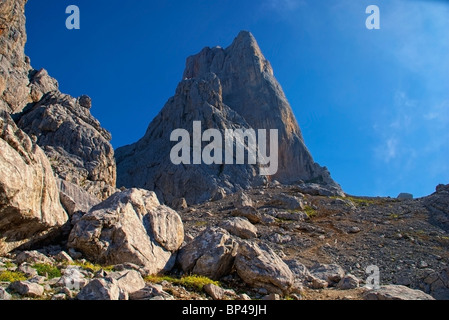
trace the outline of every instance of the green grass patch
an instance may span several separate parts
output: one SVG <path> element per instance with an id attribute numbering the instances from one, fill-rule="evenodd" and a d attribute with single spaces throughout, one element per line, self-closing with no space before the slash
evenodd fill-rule
<path id="1" fill-rule="evenodd" d="M 4 272 L 0 272 L 0 282 L 10 282 L 23 281 L 27 280 L 27 277 L 22 272 L 8 271 L 2 271 Z"/>
<path id="2" fill-rule="evenodd" d="M 197 291 L 201 292 L 206 284 L 213 284 L 217 286 L 222 286 L 218 281 L 214 281 L 206 277 L 202 276 L 195 275 L 185 276 L 181 278 L 177 278 L 168 276 L 162 276 L 152 275 L 145 278 L 146 281 L 154 283 L 160 283 L 166 281 L 175 285 L 179 285 Z"/>
<path id="3" fill-rule="evenodd" d="M 102 270 L 109 272 L 114 270 L 114 266 L 104 266 L 97 264 L 91 264 L 93 263 L 82 261 L 84 262 L 78 261 L 73 261 L 75 262 L 71 262 L 70 265 L 77 266 L 87 271 L 94 272 L 96 272 Z"/>
<path id="4" fill-rule="evenodd" d="M 348 196 L 346 199 L 351 200 L 355 205 L 360 206 L 368 206 L 376 204 L 376 200 L 374 199 L 357 198 Z"/>
<path id="5" fill-rule="evenodd" d="M 389 215 L 390 219 L 396 219 L 394 220 L 399 219 L 400 216 L 397 214 L 390 214 L 390 217 Z"/>
<path id="6" fill-rule="evenodd" d="M 5 261 L 4 267 L 7 268 L 13 268 L 17 266 L 13 263 L 8 261 L 6 263 Z"/>
<path id="7" fill-rule="evenodd" d="M 311 218 L 312 218 L 316 216 L 317 214 L 317 209 L 316 211 L 313 207 L 309 206 L 306 206 L 304 210 L 304 211 L 310 219 Z"/>
<path id="8" fill-rule="evenodd" d="M 205 221 L 198 221 L 193 224 L 197 227 L 203 227 L 207 225 L 207 222 Z"/>
<path id="9" fill-rule="evenodd" d="M 39 276 L 45 276 L 49 279 L 57 278 L 62 276 L 61 272 L 57 267 L 47 264 L 37 264 L 33 265 L 33 267 L 37 272 Z"/>

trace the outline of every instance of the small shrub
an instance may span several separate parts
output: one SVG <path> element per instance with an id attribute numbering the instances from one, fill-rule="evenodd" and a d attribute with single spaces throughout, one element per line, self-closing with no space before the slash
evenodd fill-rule
<path id="1" fill-rule="evenodd" d="M 1 272 L 0 273 L 0 282 L 10 282 L 23 281 L 27 280 L 26 276 L 21 272 L 5 271 Z"/>
<path id="2" fill-rule="evenodd" d="M 50 279 L 56 278 L 62 276 L 61 272 L 57 267 L 47 264 L 37 264 L 33 265 L 33 267 L 37 272 L 39 276 L 46 276 Z"/>

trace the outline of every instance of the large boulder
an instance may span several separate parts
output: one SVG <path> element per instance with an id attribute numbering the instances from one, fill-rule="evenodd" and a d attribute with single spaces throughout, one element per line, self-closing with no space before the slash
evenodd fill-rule
<path id="1" fill-rule="evenodd" d="M 179 251 L 178 258 L 178 262 L 185 273 L 192 273 L 205 276 L 217 280 L 230 273 L 237 253 L 238 244 L 226 230 L 215 227 L 210 227 L 191 242 L 185 246 Z"/>
<path id="2" fill-rule="evenodd" d="M 0 110 L 0 230 L 0 256 L 21 246 L 28 247 L 39 241 L 54 235 L 67 221 L 68 217 L 60 202 L 58 187 L 49 161 L 42 150 L 22 131 L 18 127 L 6 112 Z"/>
<path id="3" fill-rule="evenodd" d="M 64 180 L 58 179 L 60 193 L 60 197 L 61 203 L 66 210 L 70 217 L 72 215 L 78 212 L 86 213 L 94 206 L 101 202 L 98 198 L 89 193 L 79 186 Z"/>
<path id="4" fill-rule="evenodd" d="M 93 279 L 85 286 L 82 289 L 78 294 L 76 298 L 79 300 L 96 301 L 105 301 L 128 300 L 128 296 L 119 286 L 118 282 L 114 278 L 106 277 L 108 278 Z"/>
<path id="5" fill-rule="evenodd" d="M 255 243 L 247 241 L 242 241 L 239 245 L 238 253 L 235 262 L 235 267 L 238 274 L 243 281 L 249 285 L 256 288 L 264 288 L 272 293 L 282 294 L 286 294 L 290 292 L 294 284 L 295 277 L 287 265 L 273 250 L 268 247 L 261 247 Z"/>
<path id="6" fill-rule="evenodd" d="M 79 250 L 88 258 L 99 263 L 111 265 L 126 263 L 132 263 L 144 267 L 148 273 L 155 274 L 169 270 L 173 267 L 175 260 L 175 253 L 183 243 L 184 237 L 184 230 L 182 221 L 177 212 L 160 204 L 154 192 L 137 189 L 116 193 L 107 200 L 94 207 L 76 223 L 69 237 L 69 247 Z"/>
<path id="7" fill-rule="evenodd" d="M 364 299 L 367 300 L 427 300 L 435 300 L 433 297 L 419 290 L 415 290 L 404 286 L 398 285 L 389 285 L 376 289 L 370 290 L 364 294 Z"/>

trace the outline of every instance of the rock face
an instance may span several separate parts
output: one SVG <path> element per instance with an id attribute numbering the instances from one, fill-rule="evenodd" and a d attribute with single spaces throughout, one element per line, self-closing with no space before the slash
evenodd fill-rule
<path id="1" fill-rule="evenodd" d="M 30 80 L 28 75 L 31 68 L 29 64 L 29 60 L 25 57 L 24 48 L 27 38 L 25 28 L 25 23 L 24 8 L 27 0 L 5 0 L 0 2 L 0 93 L 0 110 L 4 110 L 11 113 L 19 111 L 30 101 L 30 88 L 28 87 Z"/>
<path id="2" fill-rule="evenodd" d="M 279 129 L 279 169 L 273 178 L 283 182 L 295 182 L 301 179 L 305 181 L 314 180 L 328 185 L 336 190 L 342 190 L 331 178 L 328 170 L 315 163 L 305 145 L 295 117 L 280 86 L 274 77 L 270 64 L 263 56 L 253 36 L 248 32 L 241 32 L 229 48 L 225 49 L 217 47 L 204 49 L 198 54 L 187 59 L 187 63 L 182 82 L 178 86 L 175 96 L 170 99 L 157 117 L 152 121 L 144 137 L 135 144 L 118 149 L 116 153 L 118 172 L 118 186 L 137 187 L 154 190 L 162 200 L 171 203 L 174 199 L 184 197 L 189 204 L 207 201 L 223 190 L 229 193 L 263 183 L 266 177 L 260 176 L 260 167 L 256 165 L 174 165 L 170 160 L 170 151 L 176 143 L 170 142 L 170 135 L 174 129 L 185 129 L 192 135 L 193 121 L 201 121 L 203 130 L 215 128 L 224 133 L 226 129 Z"/>
<path id="3" fill-rule="evenodd" d="M 117 193 L 107 200 L 92 208 L 89 213 L 83 216 L 73 229 L 69 238 L 69 246 L 80 251 L 91 260 L 108 265 L 124 263 L 133 263 L 143 267 L 151 274 L 156 274 L 162 271 L 169 270 L 173 267 L 175 260 L 175 253 L 184 241 L 184 231 L 181 219 L 177 213 L 168 207 L 161 206 L 154 192 L 136 189 L 132 189 Z"/>
<path id="4" fill-rule="evenodd" d="M 47 94 L 38 102 L 18 116 L 18 126 L 25 131 L 28 135 L 37 137 L 37 144 L 42 147 L 50 160 L 55 173 L 63 180 L 79 186 L 99 199 L 104 200 L 115 192 L 116 170 L 113 147 L 109 143 L 111 136 L 90 113 L 91 102 L 89 97 L 83 96 L 77 99 L 56 91 Z"/>
<path id="5" fill-rule="evenodd" d="M 449 185 L 437 185 L 435 193 L 429 196 L 422 199 L 424 204 L 432 214 L 431 222 L 439 226 L 447 232 L 449 232 Z"/>
<path id="6" fill-rule="evenodd" d="M 192 273 L 205 276 L 217 280 L 231 272 L 238 247 L 237 242 L 233 239 L 227 231 L 220 228 L 212 227 L 207 229 L 200 235 L 181 249 L 178 255 L 178 262 L 185 273 Z"/>
<path id="7" fill-rule="evenodd" d="M 43 151 L 22 131 L 17 127 L 8 114 L 4 111 L 0 111 L 0 232 L 1 236 L 0 243 L 0 256 L 20 246 L 30 246 L 34 243 L 47 237 L 64 225 L 68 217 L 59 200 L 59 191 L 49 162 Z"/>
<path id="8" fill-rule="evenodd" d="M 290 291 L 294 283 L 295 278 L 292 272 L 286 264 L 282 261 L 280 257 L 269 248 L 261 248 L 255 243 L 246 241 L 242 241 L 239 246 L 238 254 L 236 258 L 235 265 L 238 274 L 243 281 L 249 285 L 256 288 L 263 288 L 272 293 L 284 294 Z"/>

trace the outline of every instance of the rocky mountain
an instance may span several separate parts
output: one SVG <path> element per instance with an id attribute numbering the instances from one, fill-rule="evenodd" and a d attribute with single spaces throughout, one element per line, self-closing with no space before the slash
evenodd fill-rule
<path id="1" fill-rule="evenodd" d="M 116 169 L 114 157 L 114 151 L 110 143 L 111 136 L 90 113 L 91 101 L 89 97 L 83 95 L 77 99 L 61 93 L 58 88 L 58 82 L 47 74 L 46 70 L 36 70 L 31 67 L 29 58 L 25 56 L 24 50 L 26 38 L 24 7 L 27 1 L 23 0 L 18 1 L 7 0 L 0 2 L 0 110 L 4 110 L 12 114 L 19 127 L 29 135 L 37 137 L 37 144 L 44 149 L 46 155 L 50 158 L 52 167 L 57 176 L 63 180 L 81 187 L 100 200 L 104 200 L 115 192 L 116 176 Z"/>
<path id="2" fill-rule="evenodd" d="M 192 125 L 194 121 L 201 121 L 203 130 L 210 129 L 218 129 L 224 133 L 226 129 L 254 129 L 279 130 L 279 150 L 278 171 L 269 179 L 287 183 L 298 182 L 298 180 L 320 182 L 336 193 L 341 192 L 340 186 L 333 181 L 327 169 L 319 166 L 313 159 L 305 144 L 296 119 L 281 87 L 275 78 L 271 65 L 264 57 L 256 41 L 250 32 L 242 31 L 228 48 L 205 48 L 198 54 L 188 58 L 183 78 L 177 89 L 174 97 L 170 98 L 160 113 L 151 123 L 144 137 L 135 144 L 117 149 L 116 154 L 118 170 L 118 185 L 128 187 L 140 187 L 155 191 L 162 200 L 169 203 L 178 198 L 185 198 L 189 204 L 206 201 L 223 192 L 229 193 L 264 183 L 264 178 L 260 174 L 260 165 L 213 165 L 209 166 L 173 165 L 170 160 L 170 151 L 174 145 L 170 140 L 171 131 L 181 128 L 192 134 Z"/>

